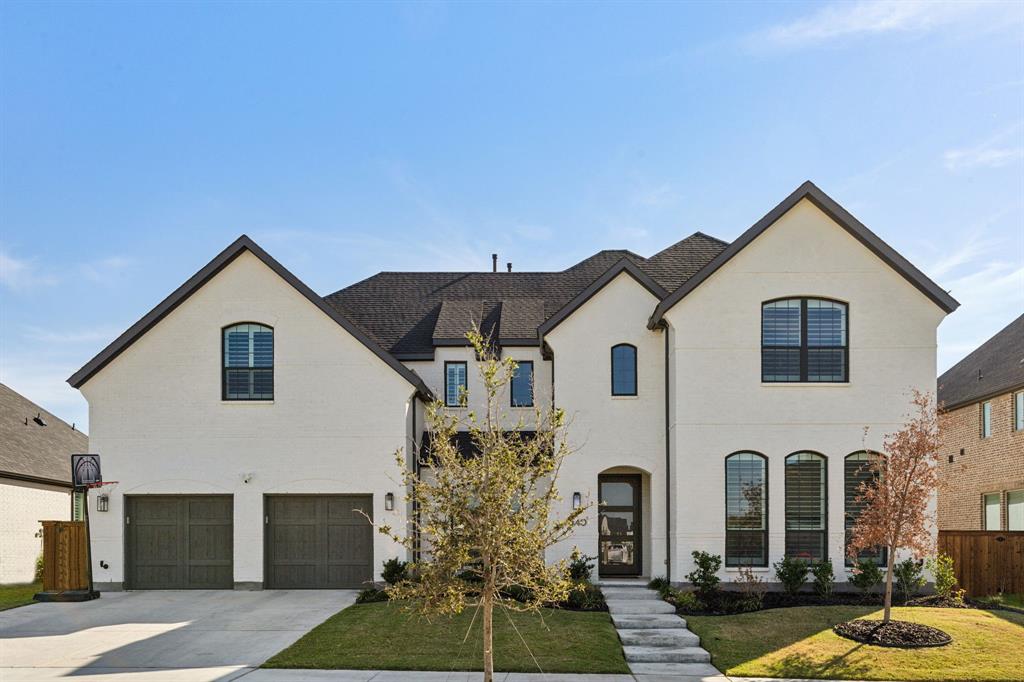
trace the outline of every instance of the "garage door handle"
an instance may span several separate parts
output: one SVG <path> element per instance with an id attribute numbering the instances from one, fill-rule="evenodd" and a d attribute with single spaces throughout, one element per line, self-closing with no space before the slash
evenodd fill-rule
<path id="1" fill-rule="evenodd" d="M 265 518 L 265 524 L 269 524 L 269 515 L 266 515 Z"/>

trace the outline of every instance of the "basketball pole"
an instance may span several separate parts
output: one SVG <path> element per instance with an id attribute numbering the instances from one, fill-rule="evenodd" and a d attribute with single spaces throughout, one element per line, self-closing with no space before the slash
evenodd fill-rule
<path id="1" fill-rule="evenodd" d="M 86 532 L 87 554 L 87 565 L 89 588 L 89 599 L 97 595 L 94 588 L 92 556 L 91 549 L 91 528 L 89 510 L 89 486 L 85 486 L 83 492 L 84 519 Z"/>

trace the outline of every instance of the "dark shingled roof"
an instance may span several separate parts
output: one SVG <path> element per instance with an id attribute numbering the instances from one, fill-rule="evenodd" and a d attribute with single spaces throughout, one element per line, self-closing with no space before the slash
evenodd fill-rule
<path id="1" fill-rule="evenodd" d="M 70 458 L 73 453 L 87 453 L 89 437 L 5 385 L 0 383 L 0 476 L 35 481 L 70 485 L 71 475 Z M 46 425 L 38 424 L 36 417 Z"/>
<path id="2" fill-rule="evenodd" d="M 627 250 L 603 250 L 560 272 L 382 272 L 325 297 L 325 301 L 358 326 L 383 347 L 401 359 L 430 358 L 437 342 L 461 343 L 469 322 L 484 319 L 489 330 L 493 324 L 499 342 L 516 345 L 538 342 L 538 327 L 618 262 L 626 258 L 666 290 L 671 291 L 709 262 L 726 247 L 727 243 L 699 232 L 646 259 Z"/>
<path id="3" fill-rule="evenodd" d="M 938 398 L 945 408 L 949 409 L 1024 387 L 1024 313 L 938 378 Z"/>

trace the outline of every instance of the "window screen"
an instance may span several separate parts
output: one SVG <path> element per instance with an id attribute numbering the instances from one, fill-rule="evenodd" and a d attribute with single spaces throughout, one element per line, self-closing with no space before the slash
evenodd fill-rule
<path id="1" fill-rule="evenodd" d="M 611 370 L 612 394 L 617 396 L 626 395 L 630 396 L 637 395 L 637 352 L 634 346 L 626 344 L 621 344 L 613 347 L 611 353 L 612 372 Z"/>
<path id="2" fill-rule="evenodd" d="M 803 452 L 790 455 L 785 459 L 785 490 L 786 556 L 816 561 L 823 560 L 826 556 L 827 487 L 826 458 L 816 453 Z"/>
<path id="3" fill-rule="evenodd" d="M 511 407 L 530 407 L 534 405 L 533 392 L 533 362 L 529 361 L 519 361 L 512 377 L 510 390 L 511 394 Z"/>
<path id="4" fill-rule="evenodd" d="M 726 457 L 726 566 L 767 566 L 767 478 L 766 461 L 763 456 L 750 452 L 741 452 Z"/>
<path id="5" fill-rule="evenodd" d="M 272 400 L 274 396 L 274 343 L 273 328 L 253 323 L 245 323 L 231 326 L 223 329 L 223 392 L 222 397 L 226 400 Z"/>

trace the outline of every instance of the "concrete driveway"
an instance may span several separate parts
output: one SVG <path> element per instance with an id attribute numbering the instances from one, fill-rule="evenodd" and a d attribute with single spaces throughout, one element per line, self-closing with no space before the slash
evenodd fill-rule
<path id="1" fill-rule="evenodd" d="M 160 591 L 104 593 L 99 600 L 82 603 L 42 603 L 0 612 L 0 678 L 3 682 L 50 680 L 71 676 L 89 676 L 91 682 L 104 680 L 231 680 L 246 674 L 333 614 L 354 603 L 357 591 Z"/>

